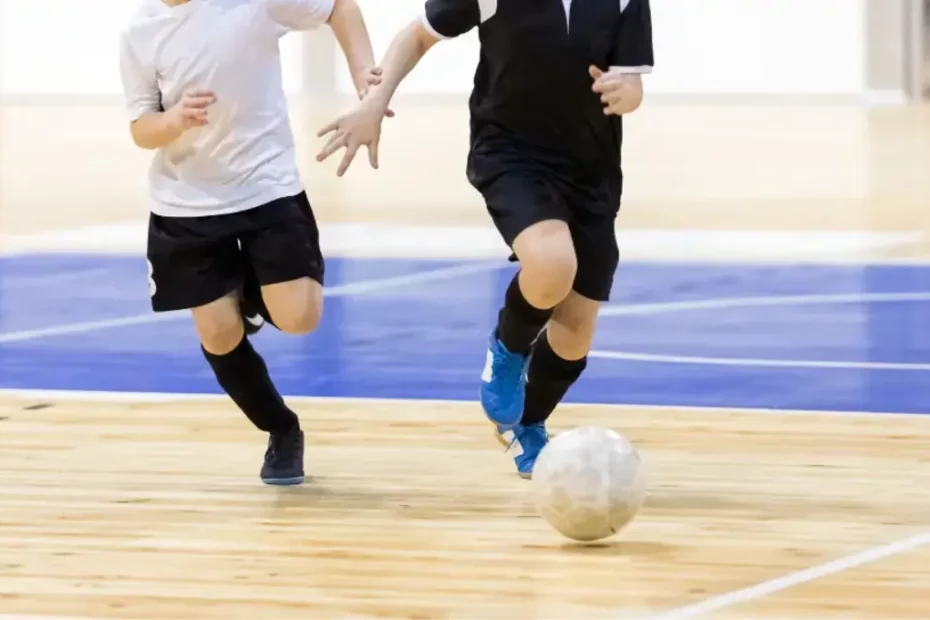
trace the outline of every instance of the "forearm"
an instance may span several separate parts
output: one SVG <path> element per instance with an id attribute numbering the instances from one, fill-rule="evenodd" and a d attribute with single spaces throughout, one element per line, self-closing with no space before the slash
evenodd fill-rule
<path id="1" fill-rule="evenodd" d="M 359 91 L 368 86 L 365 80 L 366 72 L 370 70 L 375 64 L 373 51 L 368 30 L 362 13 L 355 0 L 336 0 L 334 8 L 329 20 L 329 24 L 340 47 L 344 54 L 355 85 Z"/>
<path id="2" fill-rule="evenodd" d="M 397 34 L 392 41 L 380 65 L 382 72 L 380 85 L 373 89 L 370 96 L 376 99 L 386 108 L 401 82 L 416 66 L 426 53 L 437 41 L 434 37 L 425 31 L 420 21 L 416 20 L 406 27 Z"/>
<path id="3" fill-rule="evenodd" d="M 165 112 L 150 112 L 143 115 L 131 123 L 130 130 L 134 143 L 141 148 L 151 150 L 167 146 L 176 140 L 184 131 L 171 121 Z"/>

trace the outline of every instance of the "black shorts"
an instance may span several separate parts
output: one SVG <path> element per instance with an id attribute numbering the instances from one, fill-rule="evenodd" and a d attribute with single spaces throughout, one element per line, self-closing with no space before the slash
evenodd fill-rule
<path id="1" fill-rule="evenodd" d="M 324 264 L 320 249 L 318 228 L 306 194 L 302 192 L 295 196 L 282 198 L 249 210 L 229 214 L 197 217 L 166 217 L 150 214 L 147 251 L 151 304 L 156 312 L 195 308 L 219 299 L 243 286 L 247 275 L 256 278 L 261 286 L 309 277 L 323 284 Z"/>
<path id="2" fill-rule="evenodd" d="M 469 158 L 468 174 L 470 182 L 483 196 L 495 225 L 508 246 L 512 247 L 514 239 L 524 230 L 539 222 L 552 219 L 567 222 L 572 237 L 577 260 L 577 271 L 572 290 L 585 297 L 603 302 L 608 300 L 619 258 L 615 229 L 615 222 L 619 211 L 622 189 L 622 177 L 620 173 L 591 177 L 561 173 L 550 165 L 537 162 L 527 156 L 504 154 L 473 153 Z"/>

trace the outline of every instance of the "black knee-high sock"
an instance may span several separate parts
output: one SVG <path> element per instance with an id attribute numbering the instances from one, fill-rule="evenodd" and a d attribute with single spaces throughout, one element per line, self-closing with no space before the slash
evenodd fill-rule
<path id="1" fill-rule="evenodd" d="M 496 331 L 497 337 L 510 353 L 528 354 L 534 342 L 552 314 L 552 309 L 542 309 L 532 306 L 525 298 L 519 289 L 519 273 L 514 277 L 505 294 L 505 303 L 499 314 L 498 326 Z"/>
<path id="2" fill-rule="evenodd" d="M 584 370 L 587 363 L 587 357 L 576 360 L 566 360 L 558 356 L 552 349 L 548 340 L 547 333 L 543 332 L 539 337 L 533 349 L 528 370 L 528 381 L 526 385 L 524 411 L 521 423 L 525 425 L 542 423 L 546 421 Z"/>
<path id="3" fill-rule="evenodd" d="M 248 338 L 244 337 L 238 346 L 226 355 L 215 355 L 203 349 L 204 355 L 212 368 L 220 385 L 258 429 L 268 432 L 285 432 L 299 427 L 299 421 L 296 414 L 287 407 L 273 383 L 263 360 L 251 345 Z"/>

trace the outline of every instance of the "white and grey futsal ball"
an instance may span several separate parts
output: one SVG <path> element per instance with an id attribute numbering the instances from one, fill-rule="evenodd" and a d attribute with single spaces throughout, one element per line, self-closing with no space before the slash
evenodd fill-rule
<path id="1" fill-rule="evenodd" d="M 626 438 L 607 428 L 592 426 L 584 426 L 556 435 L 543 450 L 535 464 L 532 477 L 537 510 L 548 523 L 564 536 L 577 541 L 594 541 L 611 536 L 628 524 L 642 507 L 645 497 L 645 484 L 640 458 L 635 448 Z"/>

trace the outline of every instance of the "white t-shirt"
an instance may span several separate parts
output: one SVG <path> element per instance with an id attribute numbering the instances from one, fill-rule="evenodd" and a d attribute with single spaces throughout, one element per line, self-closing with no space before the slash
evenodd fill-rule
<path id="1" fill-rule="evenodd" d="M 335 0 L 193 0 L 171 8 L 160 0 L 144 0 L 121 36 L 121 76 L 130 120 L 134 121 L 147 112 L 157 112 L 175 105 L 189 89 L 212 90 L 218 101 L 208 109 L 208 126 L 191 129 L 175 142 L 157 151 L 150 169 L 151 210 L 160 216 L 195 217 L 244 211 L 303 190 L 296 164 L 293 138 L 283 89 L 278 40 L 291 30 L 310 30 L 328 21 Z"/>

